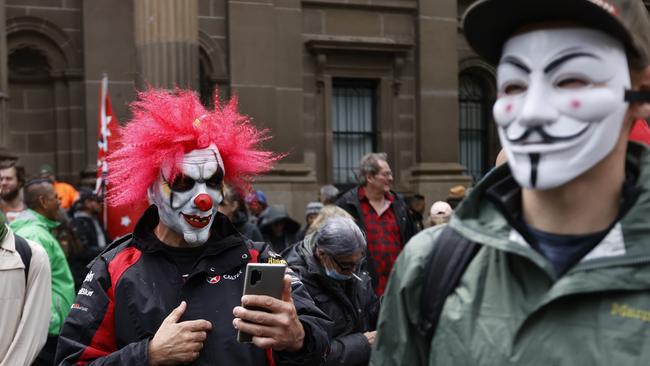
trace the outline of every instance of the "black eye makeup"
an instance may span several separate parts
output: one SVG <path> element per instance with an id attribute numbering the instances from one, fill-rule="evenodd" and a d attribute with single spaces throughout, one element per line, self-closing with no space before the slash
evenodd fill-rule
<path id="1" fill-rule="evenodd" d="M 178 175 L 170 185 L 170 188 L 174 191 L 179 192 L 183 192 L 188 191 L 193 188 L 196 182 L 193 178 L 183 175 Z"/>
<path id="2" fill-rule="evenodd" d="M 224 176 L 223 170 L 219 166 L 217 170 L 211 177 L 209 177 L 205 182 L 205 184 L 210 188 L 216 189 L 220 189 L 222 185 Z"/>
<path id="3" fill-rule="evenodd" d="M 185 192 L 190 190 L 194 187 L 196 183 L 205 183 L 207 187 L 214 189 L 219 189 L 222 187 L 224 175 L 223 171 L 220 166 L 212 176 L 205 180 L 196 180 L 188 176 L 181 174 L 176 177 L 173 182 L 168 183 L 171 190 L 177 192 Z M 165 179 L 166 183 L 168 181 Z"/>

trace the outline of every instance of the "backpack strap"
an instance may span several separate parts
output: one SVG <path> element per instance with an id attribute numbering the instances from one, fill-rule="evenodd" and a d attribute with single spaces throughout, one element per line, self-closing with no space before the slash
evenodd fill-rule
<path id="1" fill-rule="evenodd" d="M 27 281 L 32 255 L 32 251 L 27 241 L 23 238 L 19 236 L 14 234 L 15 247 L 21 258 L 21 259 L 24 264 L 25 268 L 24 269 L 25 279 L 26 283 Z"/>
<path id="2" fill-rule="evenodd" d="M 442 231 L 436 240 L 428 260 L 425 265 L 425 278 L 420 303 L 421 314 L 417 328 L 421 335 L 432 338 L 435 333 L 444 304 L 447 298 L 457 286 L 467 267 L 478 251 L 481 246 L 467 239 L 447 225 Z"/>

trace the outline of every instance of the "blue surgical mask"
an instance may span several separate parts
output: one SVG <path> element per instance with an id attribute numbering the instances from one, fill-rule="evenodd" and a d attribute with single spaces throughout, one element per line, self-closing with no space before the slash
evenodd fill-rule
<path id="1" fill-rule="evenodd" d="M 325 267 L 325 271 L 327 276 L 335 280 L 339 281 L 343 281 L 348 280 L 352 278 L 352 275 L 343 275 L 339 273 L 334 269 L 332 269 Z"/>

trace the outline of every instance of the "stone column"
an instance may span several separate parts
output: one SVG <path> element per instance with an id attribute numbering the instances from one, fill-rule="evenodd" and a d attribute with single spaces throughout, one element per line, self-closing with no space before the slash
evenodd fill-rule
<path id="1" fill-rule="evenodd" d="M 198 40 L 198 0 L 134 0 L 135 28 L 135 40 L 137 52 L 138 73 L 137 77 L 139 89 L 150 85 L 157 87 L 172 88 L 176 86 L 198 90 L 199 83 Z"/>
<path id="2" fill-rule="evenodd" d="M 470 185 L 470 177 L 463 175 L 464 168 L 458 163 L 459 157 L 458 89 L 457 22 L 457 5 L 456 0 L 418 1 L 417 36 L 417 46 L 418 50 L 416 64 L 419 83 L 416 88 L 416 134 L 417 138 L 416 165 L 411 168 L 411 182 L 414 190 L 432 201 L 446 198 L 448 190 L 451 186 L 458 184 Z"/>
<path id="3" fill-rule="evenodd" d="M 84 93 L 85 146 L 86 162 L 85 176 L 89 185 L 93 185 L 97 167 L 98 119 L 99 113 L 98 106 L 102 75 L 105 73 L 108 77 L 108 91 L 114 112 L 119 122 L 125 122 L 129 117 L 128 103 L 135 99 L 136 85 L 133 76 L 137 74 L 136 59 L 136 49 L 134 41 L 135 26 L 134 21 L 134 1 L 95 0 L 82 3 L 83 19 L 93 19 L 83 22 L 84 80 L 85 87 L 79 87 Z"/>
<path id="4" fill-rule="evenodd" d="M 0 0 L 0 22 L 3 26 L 0 29 L 0 153 L 9 146 L 8 135 L 9 134 L 8 127 L 9 123 L 7 119 L 6 108 L 7 110 L 8 86 L 8 68 L 7 43 L 6 41 L 7 37 L 6 28 L 4 25 L 6 22 L 5 0 Z"/>
<path id="5" fill-rule="evenodd" d="M 228 20 L 230 76 L 232 93 L 239 96 L 241 112 L 252 117 L 255 124 L 259 127 L 269 128 L 273 138 L 264 145 L 275 152 L 285 152 L 289 155 L 269 174 L 259 179 L 255 186 L 273 193 L 267 195 L 271 203 L 283 201 L 294 218 L 303 218 L 305 203 L 316 198 L 316 181 L 314 171 L 304 163 L 303 92 L 303 65 L 302 12 L 300 0 L 228 0 Z"/>

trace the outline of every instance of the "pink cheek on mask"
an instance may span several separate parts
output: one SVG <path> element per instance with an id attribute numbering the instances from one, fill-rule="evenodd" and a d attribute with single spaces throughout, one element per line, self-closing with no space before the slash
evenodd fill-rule
<path id="1" fill-rule="evenodd" d="M 507 104 L 505 108 L 506 113 L 510 114 L 512 112 L 513 106 L 512 104 Z"/>
<path id="2" fill-rule="evenodd" d="M 570 103 L 570 107 L 575 110 L 579 109 L 581 106 L 581 102 L 578 100 L 572 100 Z"/>

